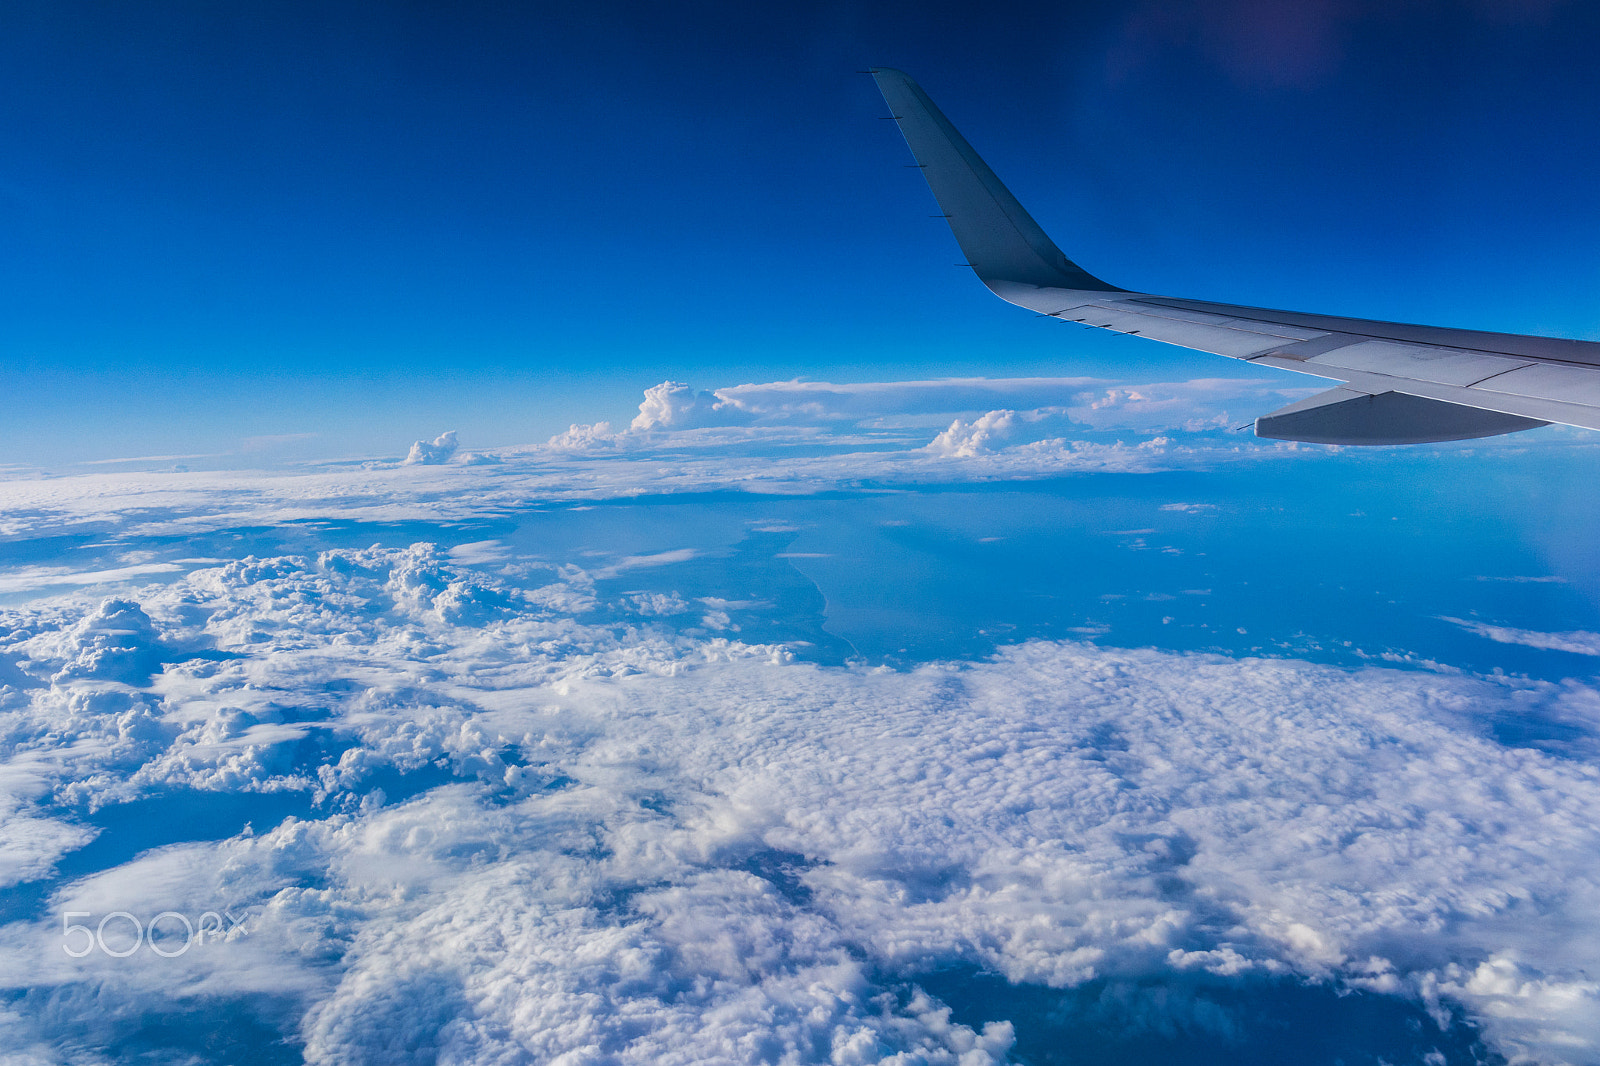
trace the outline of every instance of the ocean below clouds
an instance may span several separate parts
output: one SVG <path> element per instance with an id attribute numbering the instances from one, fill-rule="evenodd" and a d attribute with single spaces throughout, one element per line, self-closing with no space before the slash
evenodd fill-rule
<path id="1" fill-rule="evenodd" d="M 543 445 L 479 450 L 467 433 L 433 432 L 388 458 L 263 470 L 8 471 L 0 485 L 0 1043 L 6 1063 L 507 1063 L 1600 1063 L 1600 557 L 1591 544 L 1600 505 L 1562 487 L 1586 482 L 1599 451 L 1587 436 L 1555 428 L 1504 440 L 1370 452 L 1257 442 L 1226 416 L 1286 403 L 1279 381 L 1209 380 L 1136 387 L 1084 378 L 650 388 L 631 424 L 581 423 Z"/>

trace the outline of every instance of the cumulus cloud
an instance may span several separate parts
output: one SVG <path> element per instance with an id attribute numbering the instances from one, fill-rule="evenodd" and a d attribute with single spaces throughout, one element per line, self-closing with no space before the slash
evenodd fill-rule
<path id="1" fill-rule="evenodd" d="M 690 610 L 690 606 L 677 592 L 665 593 L 633 593 L 628 600 L 639 614 L 649 617 L 669 616 L 680 614 Z"/>
<path id="2" fill-rule="evenodd" d="M 929 452 L 948 458 L 969 458 L 998 452 L 1006 448 L 1024 444 L 1066 446 L 1062 435 L 1075 427 L 1062 408 L 1043 408 L 1029 411 L 996 410 L 988 412 L 969 422 L 958 417 L 926 447 Z"/>
<path id="3" fill-rule="evenodd" d="M 413 443 L 404 461 L 404 465 L 434 465 L 446 463 L 454 456 L 458 448 L 457 433 L 452 430 L 443 432 L 431 442 L 420 440 Z"/>
<path id="4" fill-rule="evenodd" d="M 145 682 L 161 666 L 161 647 L 154 625 L 138 603 L 121 599 L 107 599 L 74 626 L 60 633 L 58 639 L 42 641 L 38 647 L 51 651 L 62 659 L 60 668 L 51 678 L 53 685 L 83 679 L 117 681 L 136 686 Z"/>
<path id="5" fill-rule="evenodd" d="M 1019 420 L 1015 411 L 998 410 L 989 412 L 970 423 L 958 418 L 928 445 L 930 452 L 949 457 L 968 457 L 993 450 L 999 443 L 1007 441 L 1014 435 Z"/>
<path id="6" fill-rule="evenodd" d="M 1006 1017 L 967 1027 L 918 987 L 919 976 L 962 964 L 1048 988 L 1187 973 L 1308 980 L 1470 1010 L 1503 1054 L 1583 1063 L 1600 1047 L 1600 997 L 1589 971 L 1600 952 L 1600 786 L 1588 765 L 1492 741 L 1482 723 L 1497 715 L 1566 715 L 1583 690 L 1567 685 L 1031 642 L 980 662 L 926 664 L 904 672 L 797 662 L 788 649 L 670 631 L 648 618 L 695 617 L 684 597 L 623 592 L 589 622 L 576 601 L 597 596 L 591 573 L 552 567 L 545 588 L 522 589 L 467 562 L 500 563 L 482 542 L 452 556 L 426 544 L 234 561 L 119 601 L 52 601 L 10 612 L 0 651 L 33 681 L 6 694 L 0 780 L 18 836 L 0 839 L 0 855 L 20 877 L 37 877 L 94 830 L 49 804 L 84 812 L 143 797 L 303 796 L 297 813 L 215 841 L 161 844 L 57 886 L 49 912 L 231 908 L 248 931 L 174 960 L 63 956 L 59 918 L 0 925 L 0 982 L 96 1010 L 100 1025 L 132 1029 L 164 1011 L 274 989 L 295 1004 L 285 1025 L 313 1063 L 403 1059 L 421 1049 L 443 1060 L 752 1061 L 1002 1062 L 1015 1036 Z M 64 1048 L 71 1036 L 69 1014 L 0 1016 L 7 1045 Z M 685 562 L 689 552 L 625 556 L 616 573 Z"/>
<path id="7" fill-rule="evenodd" d="M 547 443 L 548 448 L 559 451 L 587 451 L 602 447 L 615 446 L 618 437 L 613 431 L 610 422 L 601 421 L 593 424 L 573 424 L 564 432 L 551 437 Z"/>
<path id="8" fill-rule="evenodd" d="M 667 381 L 648 389 L 630 428 L 636 432 L 681 430 L 728 423 L 731 412 L 726 411 L 716 394 L 695 390 L 683 383 Z"/>

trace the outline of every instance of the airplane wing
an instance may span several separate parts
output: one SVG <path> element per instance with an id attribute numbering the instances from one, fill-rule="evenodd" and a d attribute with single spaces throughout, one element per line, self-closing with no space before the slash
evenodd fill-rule
<path id="1" fill-rule="evenodd" d="M 1600 430 L 1600 342 L 1463 330 L 1283 311 L 1160 296 L 1122 289 L 1101 281 L 1067 259 L 909 75 L 879 67 L 871 71 L 972 269 L 988 288 L 1004 300 L 1043 315 L 1341 382 L 1339 386 L 1256 419 L 1255 430 L 1259 437 L 1330 444 L 1379 445 L 1458 440 L 1506 433 L 1557 423 Z"/>

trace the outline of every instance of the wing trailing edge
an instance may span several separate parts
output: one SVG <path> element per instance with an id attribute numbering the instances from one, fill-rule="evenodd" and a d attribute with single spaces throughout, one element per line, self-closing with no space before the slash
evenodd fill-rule
<path id="1" fill-rule="evenodd" d="M 1255 434 L 1260 438 L 1322 444 L 1367 446 L 1430 443 L 1486 437 L 1540 427 L 1548 422 L 1390 391 L 1374 394 L 1336 387 L 1255 419 Z"/>

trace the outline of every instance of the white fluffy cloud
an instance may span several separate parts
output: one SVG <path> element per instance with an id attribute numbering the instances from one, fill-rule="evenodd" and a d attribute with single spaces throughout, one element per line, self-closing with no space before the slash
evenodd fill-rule
<path id="1" fill-rule="evenodd" d="M 705 392 L 698 392 L 685 384 L 667 381 L 647 389 L 638 414 L 633 420 L 630 427 L 635 432 L 683 430 L 718 424 L 727 424 L 733 420 L 716 395 Z"/>
<path id="2" fill-rule="evenodd" d="M 1504 1054 L 1589 1063 L 1600 1048 L 1600 995 L 1590 971 L 1600 952 L 1600 783 L 1590 765 L 1492 741 L 1486 723 L 1500 715 L 1578 721 L 1597 697 L 1579 686 L 1033 642 L 986 661 L 927 665 L 907 672 L 798 663 L 782 648 L 684 636 L 653 620 L 693 614 L 679 596 L 618 601 L 623 621 L 584 620 L 595 603 L 592 576 L 570 566 L 528 591 L 478 570 L 427 545 L 238 561 L 100 605 L 65 598 L 8 613 L 0 650 L 21 681 L 1 689 L 0 780 L 17 834 L 0 842 L 18 877 L 35 877 L 87 834 L 58 814 L 153 795 L 307 797 L 303 817 L 221 841 L 166 845 L 58 888 L 47 921 L 0 926 L 0 973 L 10 989 L 52 989 L 59 1002 L 92 1004 L 106 1025 L 225 996 L 287 995 L 310 1061 L 683 1061 L 1000 1062 L 1014 1036 L 1004 1017 L 970 1028 L 914 988 L 919 973 L 965 963 L 1026 983 L 1066 988 L 1094 977 L 1286 976 L 1467 1007 Z M 245 933 L 174 960 L 64 956 L 59 911 L 192 911 L 225 905 L 248 919 Z M 65 1047 L 48 1017 L 0 1016 L 10 1046 Z"/>
<path id="3" fill-rule="evenodd" d="M 1012 439 L 1020 421 L 1016 412 L 1009 410 L 990 411 L 970 423 L 958 418 L 928 445 L 930 451 L 948 457 L 968 457 L 993 450 L 1002 443 Z"/>
<path id="4" fill-rule="evenodd" d="M 404 461 L 404 465 L 435 465 L 448 462 L 456 453 L 458 444 L 456 431 L 450 430 L 442 433 L 431 442 L 420 440 L 413 443 Z"/>
<path id="5" fill-rule="evenodd" d="M 1044 445 L 1063 450 L 1069 447 L 1067 436 L 1082 429 L 1060 408 L 1044 408 L 1027 411 L 999 410 L 990 411 L 970 421 L 958 417 L 926 447 L 930 453 L 949 458 L 971 458 L 981 455 L 991 455 L 1019 445 Z"/>

